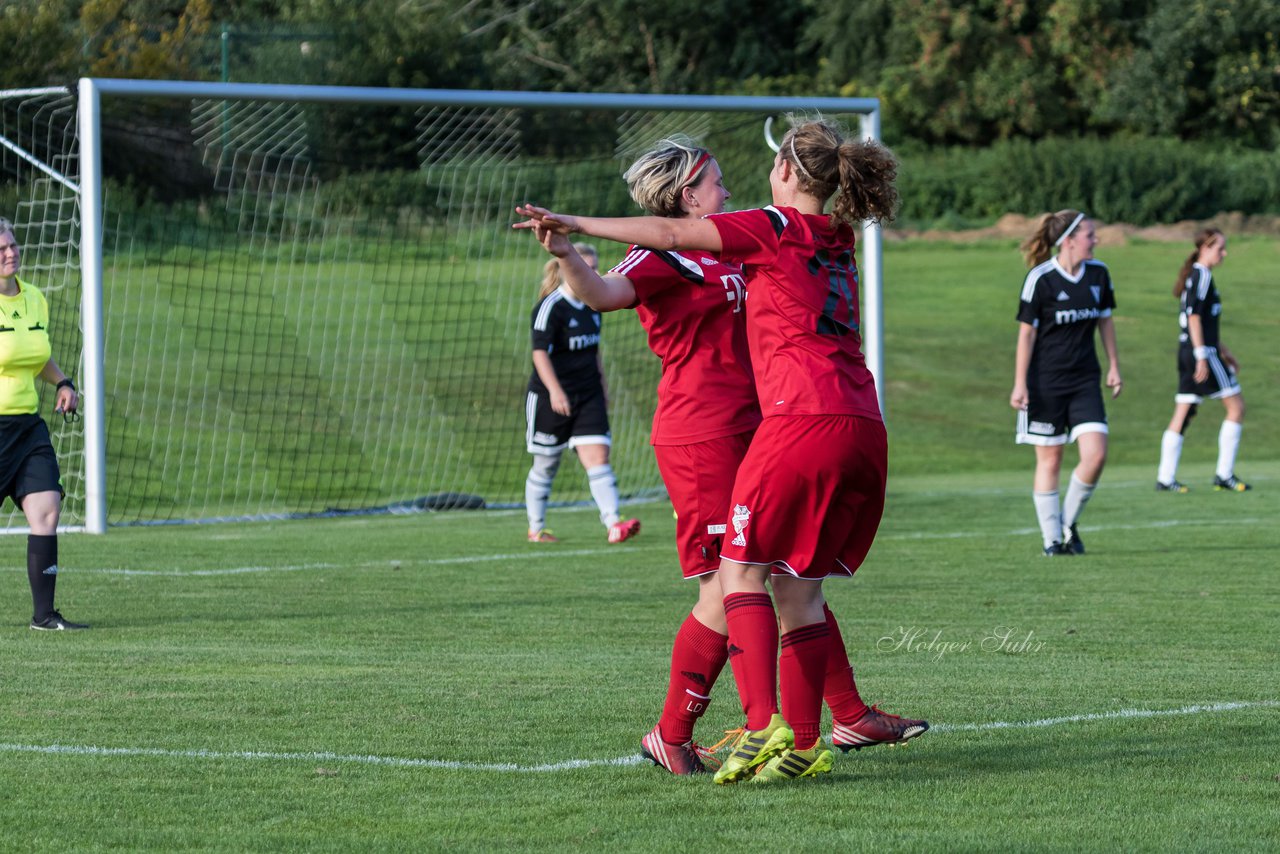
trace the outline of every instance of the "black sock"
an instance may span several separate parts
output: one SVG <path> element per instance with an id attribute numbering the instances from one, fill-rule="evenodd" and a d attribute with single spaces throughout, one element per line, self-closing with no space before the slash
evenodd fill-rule
<path id="1" fill-rule="evenodd" d="M 27 561 L 29 582 L 31 586 L 34 610 L 33 619 L 39 621 L 51 615 L 54 609 L 54 597 L 57 574 L 57 535 L 36 535 L 28 535 Z"/>

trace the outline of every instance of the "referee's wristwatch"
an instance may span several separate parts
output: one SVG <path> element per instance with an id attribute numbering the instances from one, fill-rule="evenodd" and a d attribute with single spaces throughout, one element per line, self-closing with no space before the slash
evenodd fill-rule
<path id="1" fill-rule="evenodd" d="M 77 391 L 75 384 L 70 378 L 65 378 L 56 384 L 56 390 L 60 390 L 65 387 L 70 388 L 73 392 Z"/>

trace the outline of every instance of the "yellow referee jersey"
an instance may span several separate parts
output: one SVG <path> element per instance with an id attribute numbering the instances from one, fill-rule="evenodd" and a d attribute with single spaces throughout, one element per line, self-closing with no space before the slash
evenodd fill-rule
<path id="1" fill-rule="evenodd" d="M 30 414 L 38 411 L 38 398 L 34 378 L 43 370 L 52 353 L 47 330 L 49 315 L 47 302 L 39 290 L 17 278 L 19 292 L 11 297 L 0 294 L 0 415 Z"/>

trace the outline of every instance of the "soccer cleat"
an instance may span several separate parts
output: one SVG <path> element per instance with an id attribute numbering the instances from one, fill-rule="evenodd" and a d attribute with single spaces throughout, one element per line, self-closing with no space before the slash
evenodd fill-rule
<path id="1" fill-rule="evenodd" d="M 1156 481 L 1155 489 L 1159 492 L 1173 492 L 1179 494 L 1185 494 L 1190 491 L 1189 487 L 1175 480 L 1173 480 L 1166 484 L 1160 481 Z"/>
<path id="2" fill-rule="evenodd" d="M 1215 475 L 1213 486 L 1215 491 L 1223 491 L 1242 492 L 1250 490 L 1251 486 L 1241 481 L 1233 475 L 1224 480 Z"/>
<path id="3" fill-rule="evenodd" d="M 657 765 L 676 775 L 689 775 L 706 773 L 707 769 L 703 761 L 704 758 L 714 761 L 707 750 L 691 741 L 681 744 L 675 744 L 664 741 L 661 736 L 658 725 L 641 740 L 642 756 Z"/>
<path id="4" fill-rule="evenodd" d="M 794 735 L 780 714 L 774 714 L 768 726 L 760 730 L 742 730 L 733 742 L 731 752 L 713 778 L 716 784 L 732 783 L 750 775 L 753 770 L 794 745 Z"/>
<path id="5" fill-rule="evenodd" d="M 1043 553 L 1045 557 L 1064 556 L 1069 556 L 1074 554 L 1061 543 L 1055 542 L 1044 547 Z"/>
<path id="6" fill-rule="evenodd" d="M 76 630 L 88 629 L 90 625 L 75 623 L 67 620 L 56 610 L 40 620 L 33 619 L 30 625 L 31 630 L 51 631 Z"/>
<path id="7" fill-rule="evenodd" d="M 560 540 L 546 529 L 531 530 L 528 531 L 528 541 L 532 543 L 554 543 Z"/>
<path id="8" fill-rule="evenodd" d="M 832 745 L 844 752 L 882 744 L 901 745 L 930 729 L 927 721 L 911 719 L 883 712 L 873 705 L 856 720 L 848 724 L 833 721 Z"/>
<path id="9" fill-rule="evenodd" d="M 640 522 L 636 519 L 627 520 L 616 522 L 609 526 L 608 533 L 608 543 L 620 543 L 638 535 L 640 528 Z"/>
<path id="10" fill-rule="evenodd" d="M 1079 535 L 1076 524 L 1072 524 L 1069 528 L 1064 542 L 1062 545 L 1063 550 L 1072 555 L 1081 555 L 1085 554 L 1085 547 Z"/>
<path id="11" fill-rule="evenodd" d="M 832 770 L 834 759 L 832 752 L 826 749 L 820 740 L 812 747 L 805 750 L 788 749 L 763 765 L 752 780 L 753 783 L 769 783 L 809 777 L 821 773 L 828 773 Z"/>

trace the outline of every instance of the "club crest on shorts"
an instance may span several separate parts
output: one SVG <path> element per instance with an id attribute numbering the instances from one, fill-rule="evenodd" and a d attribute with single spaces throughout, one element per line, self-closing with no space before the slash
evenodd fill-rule
<path id="1" fill-rule="evenodd" d="M 746 540 L 744 531 L 751 517 L 751 513 L 745 505 L 734 505 L 732 513 L 731 522 L 736 533 L 735 537 L 730 543 L 735 546 L 746 546 Z"/>

